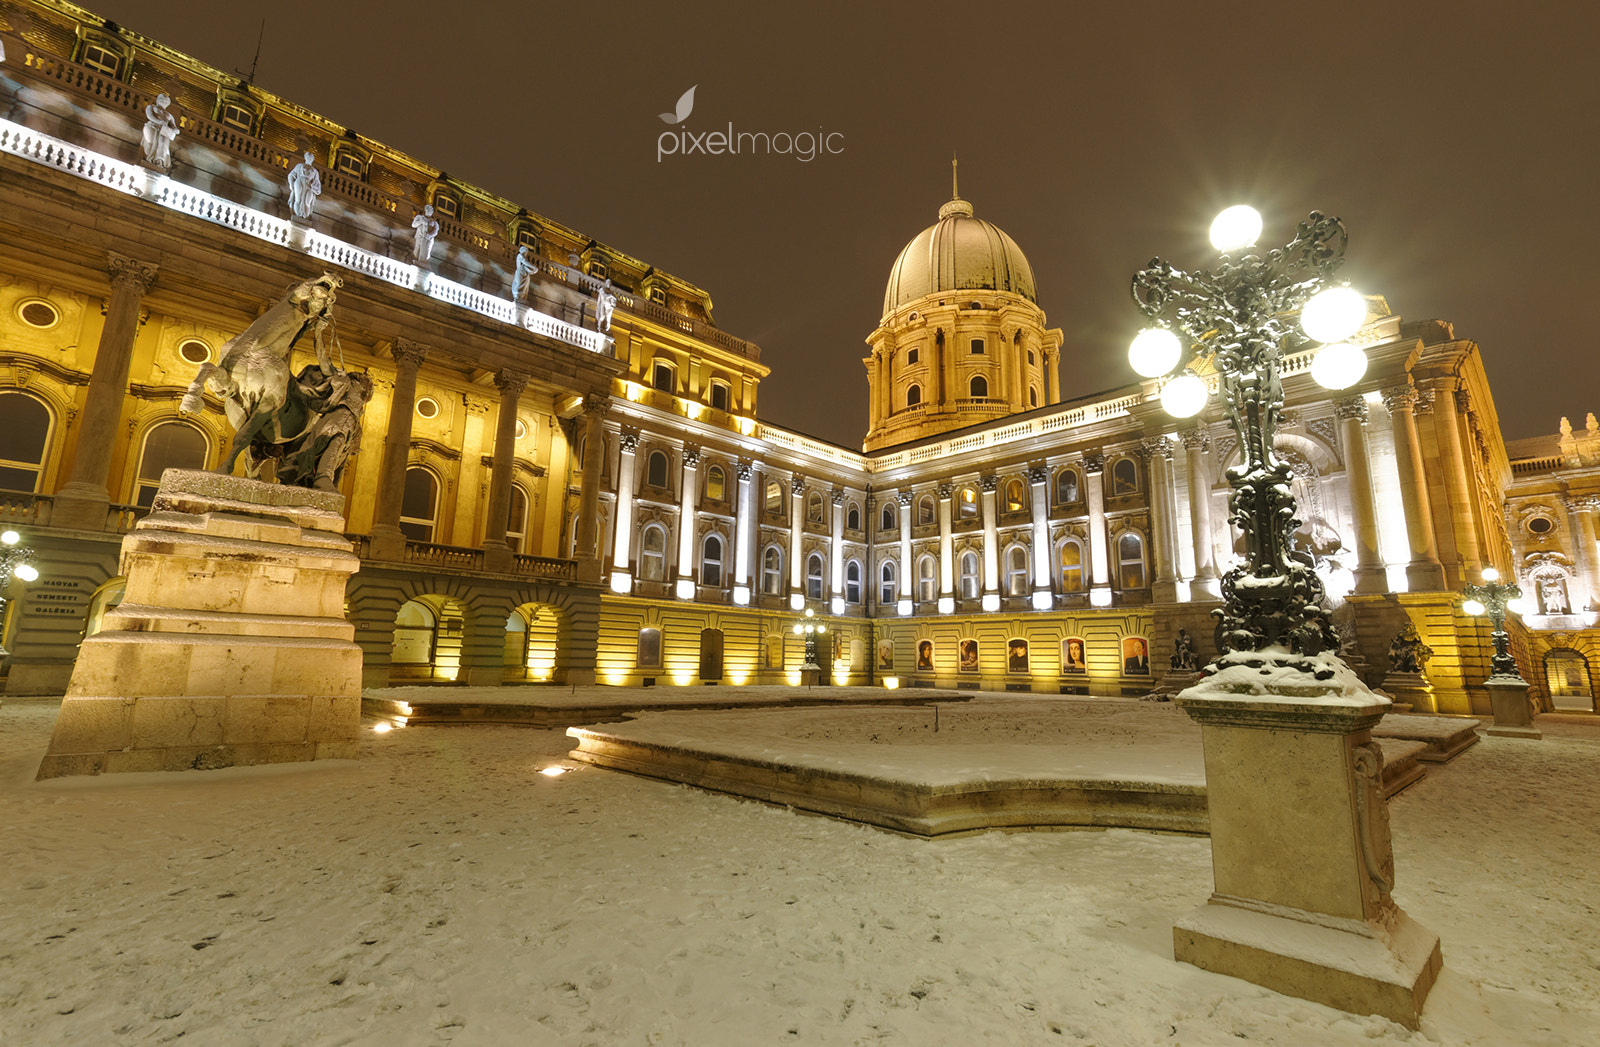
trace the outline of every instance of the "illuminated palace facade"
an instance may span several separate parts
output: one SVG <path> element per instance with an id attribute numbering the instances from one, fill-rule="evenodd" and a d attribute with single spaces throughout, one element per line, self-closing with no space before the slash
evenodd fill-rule
<path id="1" fill-rule="evenodd" d="M 41 580 L 13 586 L 5 629 L 10 694 L 61 693 L 81 639 L 120 598 L 119 540 L 148 508 L 165 467 L 215 467 L 232 436 L 216 399 L 191 416 L 177 408 L 196 370 L 292 284 L 327 270 L 339 273 L 338 353 L 376 382 L 361 448 L 344 473 L 348 528 L 363 561 L 347 592 L 370 687 L 412 682 L 797 683 L 804 654 L 794 625 L 808 612 L 829 626 L 822 656 L 835 681 L 1114 695 L 1146 694 L 1162 680 L 1180 627 L 1209 658 L 1217 581 L 1234 553 L 1223 471 L 1238 456 L 1217 408 L 1181 423 L 1163 413 L 1152 381 L 1096 392 L 1039 306 L 1034 274 L 1019 245 L 957 196 L 899 254 L 864 364 L 872 401 L 863 452 L 759 422 L 760 349 L 717 328 L 707 292 L 616 249 L 59 0 L 0 0 L 0 511 L 38 553 Z M 1293 463 L 1303 519 L 1300 550 L 1350 606 L 1370 682 L 1381 684 L 1389 641 L 1409 618 L 1435 653 L 1427 669 L 1439 711 L 1487 712 L 1488 633 L 1458 612 L 1453 591 L 1490 563 L 1511 577 L 1560 578 L 1566 616 L 1516 637 L 1526 676 L 1545 692 L 1542 656 L 1588 671 L 1590 606 L 1600 589 L 1592 500 L 1550 477 L 1508 516 L 1507 487 L 1527 480 L 1506 454 L 1477 346 L 1440 321 L 1407 322 L 1374 297 L 1361 339 L 1372 363 L 1358 386 L 1332 395 L 1310 382 L 1306 354 L 1289 358 L 1280 451 Z M 286 180 L 308 152 L 322 186 L 309 218 L 291 213 Z M 1584 469 L 1600 459 L 1600 436 L 1584 454 L 1537 469 Z M 151 124 L 172 128 L 169 157 L 151 156 Z M 596 315 L 609 284 L 617 302 L 606 331 Z"/>

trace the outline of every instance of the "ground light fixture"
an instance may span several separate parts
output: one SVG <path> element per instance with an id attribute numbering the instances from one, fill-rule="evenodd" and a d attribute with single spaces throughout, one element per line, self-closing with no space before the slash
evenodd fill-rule
<path id="1" fill-rule="evenodd" d="M 1157 258 L 1132 278 L 1132 299 L 1151 323 L 1130 345 L 1130 365 L 1143 376 L 1161 379 L 1160 402 L 1174 417 L 1192 417 L 1203 411 L 1213 391 L 1239 440 L 1242 462 L 1229 470 L 1231 520 L 1245 536 L 1245 557 L 1224 576 L 1218 635 L 1219 657 L 1239 652 L 1263 652 L 1260 660 L 1309 673 L 1328 672 L 1311 659 L 1338 647 L 1324 603 L 1323 580 L 1292 557 L 1291 524 L 1295 516 L 1290 467 L 1273 446 L 1284 402 L 1281 365 L 1286 354 L 1302 347 L 1289 319 L 1299 314 L 1307 336 L 1324 343 L 1312 376 L 1340 388 L 1354 383 L 1365 370 L 1365 354 L 1347 341 L 1365 321 L 1366 305 L 1360 294 L 1332 281 L 1344 258 L 1348 235 L 1340 220 L 1313 211 L 1286 246 L 1263 250 L 1255 246 L 1262 229 L 1260 215 L 1246 207 L 1231 207 L 1218 216 L 1212 227 L 1213 244 L 1221 253 L 1210 270 L 1183 271 Z"/>

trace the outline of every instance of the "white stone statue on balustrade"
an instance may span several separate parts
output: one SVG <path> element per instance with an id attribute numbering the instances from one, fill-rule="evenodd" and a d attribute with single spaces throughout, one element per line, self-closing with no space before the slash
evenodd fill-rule
<path id="1" fill-rule="evenodd" d="M 617 302 L 617 297 L 611 290 L 611 282 L 608 277 L 603 286 L 596 289 L 596 301 L 595 310 L 597 330 L 601 332 L 609 332 L 612 318 Z"/>
<path id="2" fill-rule="evenodd" d="M 415 216 L 412 223 L 414 230 L 414 237 L 412 257 L 414 262 L 418 264 L 426 263 L 430 258 L 435 240 L 440 230 L 440 223 L 434 216 L 434 206 L 430 204 L 424 206 L 423 212 Z"/>
<path id="3" fill-rule="evenodd" d="M 523 293 L 526 289 L 529 278 L 536 269 L 531 250 L 527 245 L 518 248 L 516 257 L 511 296 L 513 303 L 520 303 Z"/>
<path id="4" fill-rule="evenodd" d="M 323 190 L 320 177 L 314 165 L 314 154 L 307 151 L 301 164 L 296 165 L 288 174 L 289 204 L 291 212 L 298 218 L 307 219 L 311 217 L 317 200 Z"/>
<path id="5" fill-rule="evenodd" d="M 180 134 L 177 121 L 170 111 L 171 98 L 166 94 L 161 92 L 153 102 L 144 108 L 146 123 L 142 131 L 141 144 L 146 162 L 164 170 L 170 169 L 172 161 L 171 144 Z"/>

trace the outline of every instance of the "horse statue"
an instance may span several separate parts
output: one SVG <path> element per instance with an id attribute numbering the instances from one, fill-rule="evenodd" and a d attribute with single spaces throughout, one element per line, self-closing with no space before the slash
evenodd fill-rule
<path id="1" fill-rule="evenodd" d="M 336 374 L 323 335 L 332 323 L 332 308 L 343 279 L 331 272 L 291 287 L 286 296 L 221 348 L 219 363 L 203 363 L 180 404 L 180 414 L 193 414 L 203 409 L 202 395 L 208 384 L 224 401 L 227 418 L 235 430 L 232 446 L 214 472 L 223 475 L 231 474 L 241 453 L 254 443 L 287 444 L 302 438 L 316 417 L 307 411 L 299 424 L 282 412 L 290 400 L 291 372 L 287 361 L 295 345 L 308 333 L 314 336 L 318 370 L 325 379 Z M 262 455 L 253 454 L 246 470 L 256 477 Z"/>

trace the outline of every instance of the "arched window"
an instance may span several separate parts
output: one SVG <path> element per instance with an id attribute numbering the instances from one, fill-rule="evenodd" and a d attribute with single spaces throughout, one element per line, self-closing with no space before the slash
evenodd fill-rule
<path id="1" fill-rule="evenodd" d="M 726 473 L 720 465 L 712 465 L 707 469 L 705 487 L 705 494 L 708 499 L 714 501 L 724 501 L 726 496 Z"/>
<path id="2" fill-rule="evenodd" d="M 723 542 L 718 535 L 712 534 L 705 537 L 702 548 L 701 584 L 710 587 L 721 587 L 722 581 Z"/>
<path id="3" fill-rule="evenodd" d="M 929 495 L 924 495 L 919 499 L 917 509 L 917 524 L 922 525 L 932 525 L 936 520 L 936 508 L 934 498 Z"/>
<path id="4" fill-rule="evenodd" d="M 897 512 L 894 503 L 886 503 L 883 507 L 880 514 L 880 529 L 885 531 L 897 528 Z"/>
<path id="5" fill-rule="evenodd" d="M 657 361 L 654 365 L 652 371 L 652 386 L 657 390 L 669 393 L 674 393 L 676 388 L 674 367 L 667 363 Z"/>
<path id="6" fill-rule="evenodd" d="M 931 602 L 938 598 L 937 566 L 934 557 L 930 555 L 923 555 L 918 562 L 918 599 L 924 602 Z"/>
<path id="7" fill-rule="evenodd" d="M 1139 476 L 1137 464 L 1133 459 L 1124 457 L 1114 463 L 1112 470 L 1112 495 L 1120 495 L 1132 493 L 1139 491 Z"/>
<path id="8" fill-rule="evenodd" d="M 1083 552 L 1082 547 L 1077 540 L 1069 538 L 1060 543 L 1057 549 L 1059 591 L 1063 593 L 1073 593 L 1083 591 Z"/>
<path id="9" fill-rule="evenodd" d="M 880 605 L 886 607 L 896 603 L 896 566 L 894 561 L 885 561 L 882 565 L 880 571 Z"/>
<path id="10" fill-rule="evenodd" d="M 40 401 L 26 394 L 8 391 L 0 394 L 0 458 L 0 489 L 32 493 L 38 490 L 48 447 L 52 417 L 48 408 Z"/>
<path id="11" fill-rule="evenodd" d="M 812 523 L 824 523 L 824 504 L 821 492 L 813 491 L 808 495 L 807 504 L 807 520 Z"/>
<path id="12" fill-rule="evenodd" d="M 1014 479 L 1007 482 L 1005 489 L 1005 511 L 1009 513 L 1022 512 L 1028 507 L 1023 483 Z"/>
<path id="13" fill-rule="evenodd" d="M 1058 506 L 1070 505 L 1079 501 L 1079 481 L 1077 472 L 1070 468 L 1064 468 L 1057 473 L 1055 479 L 1055 501 Z"/>
<path id="14" fill-rule="evenodd" d="M 776 546 L 768 546 L 763 554 L 762 567 L 762 593 L 773 596 L 780 596 L 783 592 L 782 574 L 783 562 L 783 552 Z"/>
<path id="15" fill-rule="evenodd" d="M 1035 387 L 1030 387 L 1029 392 L 1029 401 L 1030 407 L 1038 407 L 1038 402 L 1037 391 Z"/>
<path id="16" fill-rule="evenodd" d="M 823 558 L 820 554 L 814 553 L 807 560 L 807 596 L 813 600 L 821 600 L 823 595 L 823 579 L 824 563 Z"/>
<path id="17" fill-rule="evenodd" d="M 161 423 L 148 430 L 141 453 L 135 493 L 134 504 L 147 508 L 152 504 L 163 472 L 168 468 L 205 469 L 207 455 L 207 439 L 201 431 L 189 423 L 174 421 Z"/>
<path id="18" fill-rule="evenodd" d="M 669 476 L 670 460 L 664 452 L 658 450 L 651 452 L 647 459 L 646 484 L 651 487 L 664 489 L 668 486 Z"/>
<path id="19" fill-rule="evenodd" d="M 861 578 L 860 564 L 852 559 L 845 564 L 845 599 L 847 603 L 858 604 L 862 602 Z"/>
<path id="20" fill-rule="evenodd" d="M 1029 590 L 1029 566 L 1027 549 L 1020 545 L 1013 545 L 1006 554 L 1006 591 L 1009 596 L 1018 597 L 1027 595 Z"/>
<path id="21" fill-rule="evenodd" d="M 1130 531 L 1123 534 L 1118 541 L 1119 588 L 1126 590 L 1142 588 L 1146 585 L 1143 542 L 1139 534 Z"/>
<path id="22" fill-rule="evenodd" d="M 665 530 L 660 524 L 649 524 L 642 530 L 639 563 L 639 576 L 644 581 L 663 582 L 666 576 L 665 561 L 666 537 Z"/>
<path id="23" fill-rule="evenodd" d="M 972 377 L 969 384 L 970 392 L 971 398 L 986 398 L 988 394 L 988 386 L 986 378 L 981 375 Z M 981 345 L 981 343 L 975 342 L 974 345 Z"/>
<path id="24" fill-rule="evenodd" d="M 961 597 L 968 600 L 977 599 L 980 594 L 979 561 L 978 555 L 974 552 L 969 551 L 962 554 L 960 560 L 960 589 Z"/>
<path id="25" fill-rule="evenodd" d="M 422 542 L 433 542 L 437 513 L 438 483 L 432 472 L 422 466 L 411 466 L 406 472 L 402 500 L 400 529 L 408 540 Z"/>
<path id="26" fill-rule="evenodd" d="M 713 379 L 710 386 L 710 402 L 713 409 L 727 411 L 731 402 L 730 387 L 727 383 Z"/>
<path id="27" fill-rule="evenodd" d="M 922 391 L 919 384 L 911 384 L 907 391 L 907 408 L 919 405 L 922 401 Z"/>
<path id="28" fill-rule="evenodd" d="M 765 486 L 764 497 L 764 511 L 769 514 L 782 515 L 783 499 L 782 485 L 776 481 L 768 481 Z"/>
<path id="29" fill-rule="evenodd" d="M 861 516 L 859 507 L 853 502 L 847 505 L 846 512 L 845 527 L 850 530 L 859 530 L 861 526 Z"/>
<path id="30" fill-rule="evenodd" d="M 510 489 L 506 535 L 506 542 L 513 553 L 521 552 L 527 529 L 528 503 L 526 494 L 520 486 L 513 484 Z"/>
<path id="31" fill-rule="evenodd" d="M 958 516 L 963 520 L 976 518 L 979 513 L 979 500 L 977 491 L 970 487 L 963 487 L 958 493 Z"/>

